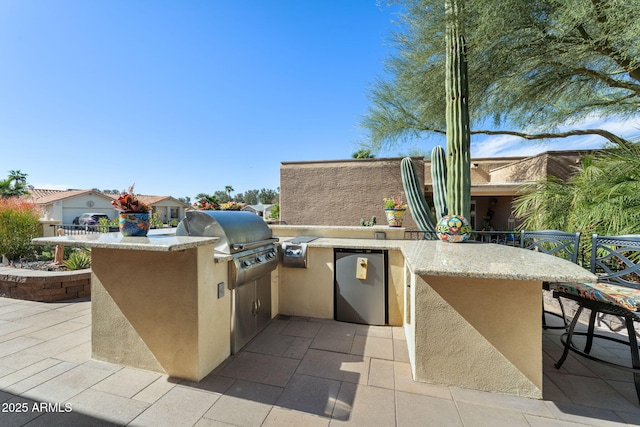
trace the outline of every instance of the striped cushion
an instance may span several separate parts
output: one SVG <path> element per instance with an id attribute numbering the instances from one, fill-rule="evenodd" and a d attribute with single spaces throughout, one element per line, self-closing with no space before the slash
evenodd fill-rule
<path id="1" fill-rule="evenodd" d="M 560 283 L 556 285 L 556 292 L 559 292 L 577 296 L 592 300 L 619 306 L 634 312 L 640 310 L 640 290 L 632 288 L 602 283 L 590 283 L 573 285 L 573 284 Z"/>

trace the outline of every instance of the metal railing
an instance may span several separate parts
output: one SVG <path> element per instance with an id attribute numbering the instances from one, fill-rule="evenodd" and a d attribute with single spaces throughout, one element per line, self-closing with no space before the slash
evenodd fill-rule
<path id="1" fill-rule="evenodd" d="M 470 240 L 481 242 L 501 244 L 510 246 L 519 247 L 520 245 L 520 233 L 512 231 L 473 231 L 470 236 Z M 435 232 L 422 230 L 406 230 L 404 233 L 404 240 L 437 240 L 437 236 Z"/>
<path id="2" fill-rule="evenodd" d="M 76 235 L 95 234 L 102 233 L 115 232 L 119 231 L 119 226 L 99 225 L 87 225 L 65 224 L 55 224 L 51 225 L 54 229 L 54 235 L 57 237 L 59 230 L 63 230 L 65 235 Z"/>

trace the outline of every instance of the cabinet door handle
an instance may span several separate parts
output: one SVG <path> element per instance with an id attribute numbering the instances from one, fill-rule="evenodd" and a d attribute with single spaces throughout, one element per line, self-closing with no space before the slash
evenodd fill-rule
<path id="1" fill-rule="evenodd" d="M 258 299 L 256 300 L 257 306 L 256 313 L 260 313 L 261 303 L 260 299 Z"/>

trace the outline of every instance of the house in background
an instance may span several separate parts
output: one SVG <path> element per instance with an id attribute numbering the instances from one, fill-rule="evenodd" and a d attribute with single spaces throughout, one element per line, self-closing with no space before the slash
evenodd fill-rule
<path id="1" fill-rule="evenodd" d="M 274 205 L 272 204 L 265 204 L 259 203 L 261 204 L 250 205 L 246 205 L 242 207 L 241 211 L 248 211 L 256 214 L 266 219 L 270 217 L 271 210 Z"/>
<path id="2" fill-rule="evenodd" d="M 43 223 L 45 236 L 51 235 L 48 225 L 72 224 L 76 218 L 85 213 L 100 213 L 105 214 L 111 219 L 117 218 L 118 212 L 110 203 L 119 195 L 115 194 L 106 194 L 96 190 L 64 190 L 30 189 L 30 193 L 24 198 L 40 207 L 42 211 L 42 217 L 41 222 Z M 140 195 L 139 198 L 150 205 L 153 213 L 157 213 L 160 220 L 167 224 L 173 221 L 180 221 L 184 218 L 186 209 L 191 208 L 189 205 L 170 196 L 144 196 Z"/>
<path id="3" fill-rule="evenodd" d="M 360 224 L 360 219 L 370 220 L 372 216 L 376 216 L 378 225 L 386 225 L 382 198 L 404 195 L 400 170 L 401 158 L 374 158 L 327 161 L 281 162 L 280 191 L 281 202 L 280 211 L 282 222 L 291 225 L 323 225 L 356 226 Z M 584 154 L 595 153 L 591 151 L 549 151 L 533 156 L 471 159 L 471 224 L 475 230 L 512 230 L 518 225 L 512 214 L 514 201 L 522 184 L 539 180 L 549 176 L 554 176 L 566 181 L 571 177 Z M 433 192 L 430 161 L 419 158 L 412 158 L 428 202 L 431 207 Z M 408 211 L 403 226 L 407 229 L 418 229 Z"/>

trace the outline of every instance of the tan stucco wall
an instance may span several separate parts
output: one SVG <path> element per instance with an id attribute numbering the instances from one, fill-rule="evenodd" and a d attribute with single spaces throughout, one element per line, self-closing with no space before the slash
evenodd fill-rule
<path id="1" fill-rule="evenodd" d="M 289 268 L 279 265 L 275 276 L 278 280 L 278 292 L 272 295 L 279 295 L 279 314 L 305 316 L 330 319 L 334 318 L 334 248 L 309 248 L 308 250 L 307 268 Z M 404 304 L 404 258 L 401 252 L 397 250 L 388 251 L 388 287 L 387 300 L 390 325 L 401 326 L 403 321 Z"/>
<path id="2" fill-rule="evenodd" d="M 534 281 L 516 281 L 425 276 L 416 276 L 412 292 L 412 326 L 404 329 L 408 332 L 409 349 L 415 347 L 415 359 L 412 363 L 416 380 L 437 383 L 538 398 L 542 397 L 542 354 L 540 313 L 542 309 L 540 293 L 541 283 Z M 420 308 L 416 313 L 415 306 Z"/>
<path id="3" fill-rule="evenodd" d="M 99 360 L 167 373 L 172 376 L 199 381 L 230 354 L 230 294 L 226 286 L 226 263 L 215 264 L 213 260 L 213 244 L 176 252 L 164 252 L 115 250 L 93 248 L 92 281 L 92 356 Z M 217 286 L 218 282 L 225 282 L 225 294 L 223 298 L 217 299 Z"/>
<path id="4" fill-rule="evenodd" d="M 389 159 L 358 159 L 318 162 L 282 162 L 280 172 L 280 198 L 281 220 L 290 225 L 304 224 L 309 225 L 335 225 L 354 226 L 359 225 L 361 217 L 368 222 L 375 215 L 379 224 L 386 225 L 383 198 L 403 195 L 403 188 L 400 167 L 401 158 Z M 424 182 L 424 160 L 415 157 L 414 161 L 420 182 Z M 408 210 L 403 226 L 409 229 L 417 228 Z"/>
<path id="5" fill-rule="evenodd" d="M 279 298 L 279 310 L 280 314 L 332 319 L 334 315 L 334 265 L 333 248 L 308 248 L 307 268 L 286 268 L 279 264 L 279 288 L 278 292 Z"/>

